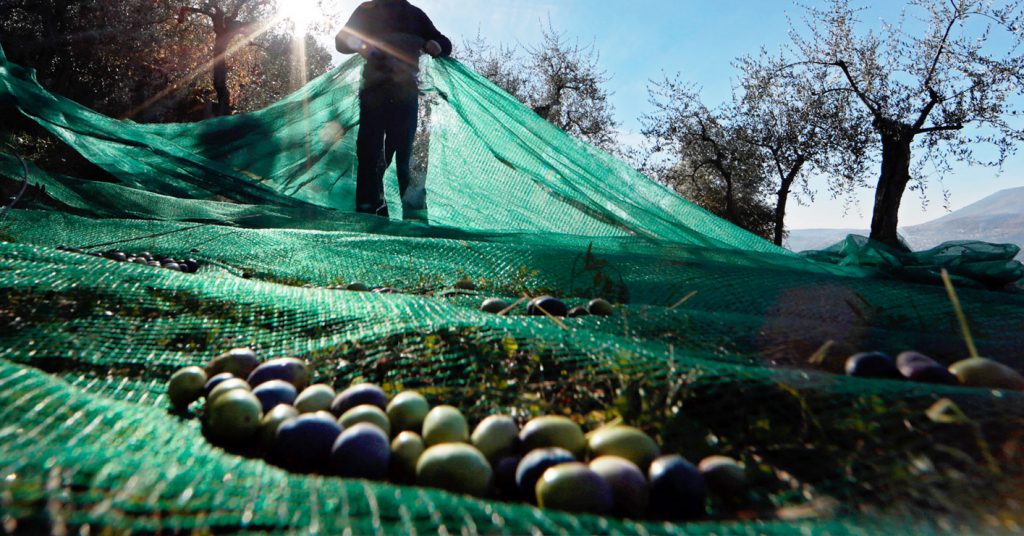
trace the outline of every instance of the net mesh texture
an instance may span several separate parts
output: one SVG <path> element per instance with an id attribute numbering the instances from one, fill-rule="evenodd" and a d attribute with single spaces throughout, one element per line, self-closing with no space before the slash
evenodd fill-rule
<path id="1" fill-rule="evenodd" d="M 446 533 L 831 534 L 1009 532 L 1020 530 L 1024 394 L 842 376 L 845 357 L 862 350 L 918 350 L 948 364 L 968 356 L 946 291 L 934 282 L 941 266 L 953 273 L 980 352 L 1019 370 L 1024 367 L 1024 295 L 1007 285 L 1021 276 L 1016 247 L 962 242 L 909 257 L 857 239 L 807 256 L 795 255 L 715 217 L 618 161 L 556 129 L 477 74 L 453 60 L 424 60 L 421 184 L 425 182 L 431 226 L 353 214 L 361 59 L 354 58 L 266 110 L 190 124 L 148 125 L 105 117 L 42 89 L 29 69 L 10 63 L 0 54 L 0 106 L 16 108 L 106 172 L 103 177 L 66 177 L 28 165 L 29 192 L 0 221 L 0 520 L 6 530 L 111 529 L 115 531 Z M 297 356 L 313 364 L 315 380 L 342 388 L 356 381 L 374 381 L 393 393 L 409 388 L 464 411 L 472 423 L 499 411 L 524 420 L 542 414 L 567 414 L 589 429 L 619 417 L 656 437 L 663 449 L 696 461 L 711 453 L 732 456 L 746 465 L 752 494 L 740 513 L 714 498 L 703 521 L 674 524 L 575 515 L 413 487 L 296 474 L 213 447 L 203 438 L 198 420 L 170 414 L 165 393 L 168 376 L 236 346 L 253 346 L 262 357 Z M 542 294 L 558 295 L 572 307 L 602 296 L 617 304 L 615 316 L 564 319 L 480 313 L 483 297 L 518 298 Z M 112 248 L 201 261 L 199 273 L 185 274 L 63 251 L 58 245 L 101 251 Z M 24 170 L 16 156 L 1 154 L 0 181 L 4 192 L 18 192 Z M 393 296 L 340 290 L 354 280 L 401 290 Z M 389 206 L 400 207 L 393 168 L 387 178 Z M 464 276 L 477 282 L 477 292 L 452 288 Z"/>

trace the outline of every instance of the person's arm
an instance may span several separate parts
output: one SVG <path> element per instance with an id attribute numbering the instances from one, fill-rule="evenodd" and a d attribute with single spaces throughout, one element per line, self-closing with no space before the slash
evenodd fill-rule
<path id="1" fill-rule="evenodd" d="M 429 47 L 430 40 L 436 42 L 440 48 L 440 53 L 430 55 L 445 57 L 450 56 L 452 52 L 452 44 L 449 38 L 442 34 L 434 25 L 427 15 L 421 9 L 420 14 L 421 19 L 420 24 L 422 33 L 421 37 L 426 41 Z M 426 51 L 430 54 L 430 49 Z"/>
<path id="2" fill-rule="evenodd" d="M 335 42 L 337 51 L 343 54 L 363 53 L 366 48 L 363 38 L 365 35 L 367 16 L 366 10 L 368 5 L 364 3 L 357 8 L 344 27 L 336 36 Z"/>

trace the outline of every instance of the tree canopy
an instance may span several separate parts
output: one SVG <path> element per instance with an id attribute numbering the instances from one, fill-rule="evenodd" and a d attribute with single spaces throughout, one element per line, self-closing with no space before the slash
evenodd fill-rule
<path id="1" fill-rule="evenodd" d="M 897 232 L 899 206 L 908 185 L 922 188 L 931 173 L 944 174 L 954 161 L 983 166 L 1000 166 L 1024 138 L 1024 131 L 1014 118 L 1018 116 L 1024 91 L 1024 40 L 1024 4 L 1018 0 L 910 0 L 901 19 L 867 30 L 862 28 L 858 10 L 847 0 L 830 0 L 825 7 L 807 7 L 805 31 L 791 30 L 790 70 L 797 77 L 820 81 L 819 93 L 843 95 L 851 104 L 844 107 L 844 122 L 871 128 L 876 142 L 858 157 L 862 163 L 877 162 L 879 169 L 870 238 L 899 247 Z"/>
<path id="2" fill-rule="evenodd" d="M 570 40 L 551 26 L 550 22 L 543 28 L 541 42 L 531 45 L 491 44 L 480 35 L 467 42 L 456 52 L 459 59 L 531 108 L 539 115 L 568 133 L 613 154 L 621 154 L 617 133 L 618 124 L 614 118 L 614 110 L 605 86 L 610 77 L 598 67 L 599 55 L 593 46 L 585 46 Z"/>

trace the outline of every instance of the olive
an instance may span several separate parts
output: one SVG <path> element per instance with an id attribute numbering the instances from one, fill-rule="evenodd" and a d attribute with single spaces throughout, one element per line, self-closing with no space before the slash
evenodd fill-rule
<path id="1" fill-rule="evenodd" d="M 469 439 L 468 424 L 465 418 L 459 410 L 451 406 L 443 405 L 431 409 L 426 416 L 423 423 L 422 432 L 423 439 L 428 446 L 453 442 L 467 442 Z"/>
<path id="2" fill-rule="evenodd" d="M 648 472 L 648 479 L 650 483 L 651 513 L 656 519 L 669 520 L 673 521 L 694 519 L 704 516 L 706 509 L 707 486 L 704 477 L 697 467 L 678 455 L 668 455 L 657 458 L 652 463 Z"/>
<path id="3" fill-rule="evenodd" d="M 330 414 L 324 412 L 301 414 L 299 417 L 284 422 L 278 427 L 274 448 L 274 457 L 286 468 L 294 472 L 305 473 L 328 473 L 333 446 L 343 430 Z"/>
<path id="4" fill-rule="evenodd" d="M 477 289 L 475 282 L 468 278 L 464 278 L 454 284 L 454 288 L 462 290 L 466 290 L 473 291 Z"/>
<path id="5" fill-rule="evenodd" d="M 204 395 L 204 387 L 207 381 L 207 376 L 203 369 L 195 366 L 191 366 L 179 370 L 172 375 L 168 383 L 167 394 L 173 406 L 177 409 L 184 409 L 197 400 Z"/>
<path id="6" fill-rule="evenodd" d="M 330 410 L 333 414 L 339 417 L 351 408 L 365 404 L 374 405 L 385 411 L 388 405 L 387 396 L 379 386 L 369 383 L 361 383 L 349 387 L 337 395 L 332 402 Z"/>
<path id="7" fill-rule="evenodd" d="M 392 429 L 398 432 L 409 430 L 419 433 L 422 428 L 422 424 L 430 408 L 428 400 L 416 391 L 406 391 L 398 394 L 387 405 L 386 412 L 391 424 Z"/>
<path id="8" fill-rule="evenodd" d="M 493 471 L 486 459 L 475 447 L 462 443 L 446 443 L 429 447 L 420 457 L 416 469 L 418 485 L 443 489 L 451 492 L 479 496 L 486 494 L 490 487 Z"/>
<path id="9" fill-rule="evenodd" d="M 538 506 L 576 513 L 589 513 L 599 515 L 609 514 L 613 510 L 614 500 L 612 488 L 602 476 L 582 463 L 574 462 L 554 466 L 547 469 L 536 484 L 535 491 Z"/>
<path id="10" fill-rule="evenodd" d="M 234 348 L 212 359 L 206 367 L 207 374 L 211 377 L 227 372 L 239 378 L 246 378 L 261 364 L 254 351 L 250 348 Z"/>
<path id="11" fill-rule="evenodd" d="M 903 378 L 892 357 L 882 352 L 863 352 L 852 355 L 848 358 L 845 364 L 846 374 L 850 376 L 869 378 L 898 379 Z"/>
<path id="12" fill-rule="evenodd" d="M 296 358 L 279 358 L 262 363 L 252 371 L 248 377 L 249 383 L 254 387 L 271 380 L 278 379 L 292 383 L 298 391 L 302 391 L 309 383 L 310 374 L 307 365 L 302 361 Z"/>
<path id="13" fill-rule="evenodd" d="M 587 316 L 590 316 L 591 313 L 588 311 L 586 307 L 581 306 L 577 306 L 569 310 L 568 315 L 569 318 L 575 318 Z"/>
<path id="14" fill-rule="evenodd" d="M 490 313 L 497 314 L 507 309 L 510 305 L 507 301 L 497 298 L 489 298 L 483 302 L 480 308 L 481 311 Z"/>
<path id="15" fill-rule="evenodd" d="M 532 316 L 545 316 L 545 313 L 555 317 L 565 317 L 568 313 L 568 309 L 565 303 L 557 299 L 550 296 L 540 296 L 530 301 L 527 308 L 527 313 Z"/>
<path id="16" fill-rule="evenodd" d="M 589 302 L 587 309 L 591 315 L 600 316 L 612 316 L 614 309 L 611 303 L 601 298 L 597 298 Z"/>
<path id="17" fill-rule="evenodd" d="M 297 391 L 293 385 L 282 380 L 272 380 L 258 386 L 253 390 L 253 394 L 260 400 L 263 411 L 267 413 L 279 405 L 286 405 L 290 406 L 294 404 L 297 396 Z"/>
<path id="18" fill-rule="evenodd" d="M 584 452 L 587 445 L 587 440 L 578 424 L 563 416 L 542 416 L 530 420 L 522 429 L 519 435 L 524 451 L 528 452 L 535 449 L 547 447 L 560 447 L 565 449 L 577 456 L 581 456 Z"/>
<path id="19" fill-rule="evenodd" d="M 533 503 L 536 499 L 536 483 L 547 469 L 563 463 L 569 463 L 577 460 L 572 453 L 565 449 L 556 447 L 532 450 L 520 460 L 517 466 L 515 479 L 521 497 Z"/>
<path id="20" fill-rule="evenodd" d="M 333 474 L 349 478 L 360 478 L 374 480 L 382 480 L 386 478 L 388 473 L 390 460 L 390 445 L 387 435 L 377 426 L 367 423 L 358 423 L 350 428 L 346 428 L 336 440 L 332 448 L 331 457 L 331 469 Z"/>

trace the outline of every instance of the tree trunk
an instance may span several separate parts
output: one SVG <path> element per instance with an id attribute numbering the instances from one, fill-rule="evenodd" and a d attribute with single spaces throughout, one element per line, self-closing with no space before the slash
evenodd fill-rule
<path id="1" fill-rule="evenodd" d="M 230 40 L 230 33 L 218 33 L 215 36 L 213 74 L 213 82 L 218 101 L 214 109 L 215 115 L 220 116 L 225 116 L 231 114 L 231 106 L 230 93 L 227 84 L 227 53 Z"/>
<path id="2" fill-rule="evenodd" d="M 792 186 L 804 163 L 805 159 L 801 156 L 796 159 L 793 166 L 784 177 L 781 178 L 780 187 L 777 193 L 777 202 L 774 213 L 774 243 L 782 247 L 785 227 L 784 223 L 788 199 Z"/>
<path id="3" fill-rule="evenodd" d="M 726 202 L 725 211 L 727 220 L 738 225 L 740 220 L 736 215 L 734 197 L 734 187 L 731 175 L 723 172 L 723 177 L 726 183 Z"/>
<path id="4" fill-rule="evenodd" d="M 881 135 L 882 151 L 881 174 L 877 185 L 870 238 L 899 249 L 906 249 L 899 241 L 897 231 L 899 210 L 902 197 L 910 180 L 911 146 L 914 137 L 904 129 L 900 129 L 904 131 L 897 134 L 884 133 Z"/>

